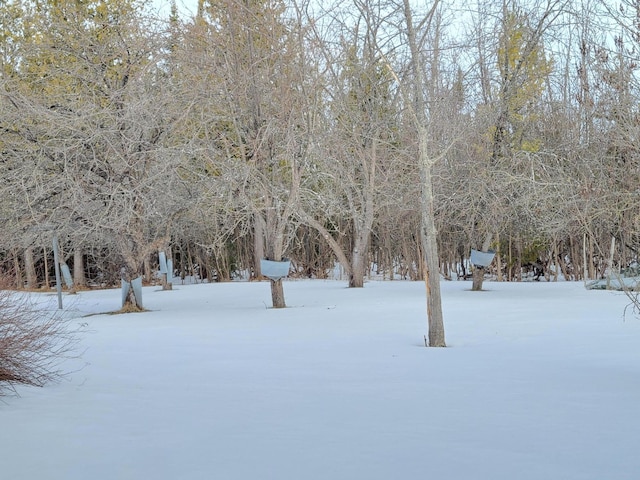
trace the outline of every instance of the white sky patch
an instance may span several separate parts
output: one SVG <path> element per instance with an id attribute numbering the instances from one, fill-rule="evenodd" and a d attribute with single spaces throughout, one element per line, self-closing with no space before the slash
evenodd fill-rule
<path id="1" fill-rule="evenodd" d="M 197 11 L 198 0 L 176 0 L 176 5 L 178 9 L 180 14 L 185 17 L 189 17 L 194 15 Z M 154 0 L 153 2 L 158 12 L 161 16 L 167 16 L 170 14 L 171 6 L 172 1 L 168 0 Z"/>

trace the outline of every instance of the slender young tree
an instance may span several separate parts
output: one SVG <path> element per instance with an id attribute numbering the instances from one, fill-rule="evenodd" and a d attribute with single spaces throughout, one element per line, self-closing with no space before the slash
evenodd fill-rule
<path id="1" fill-rule="evenodd" d="M 420 233 L 422 252 L 423 272 L 427 295 L 428 341 L 430 347 L 446 347 L 440 287 L 440 274 L 435 213 L 432 170 L 437 158 L 432 152 L 429 143 L 429 122 L 427 114 L 427 100 L 425 92 L 425 74 L 422 69 L 421 43 L 415 23 L 410 0 L 403 0 L 403 17 L 407 42 L 410 54 L 411 70 L 411 80 L 407 89 L 410 96 L 407 100 L 412 107 L 411 112 L 418 138 L 417 153 L 417 161 L 420 174 L 421 200 L 420 206 L 421 212 L 421 228 Z M 440 2 L 436 0 L 432 4 L 428 12 L 420 24 L 428 28 L 430 22 L 435 18 Z"/>

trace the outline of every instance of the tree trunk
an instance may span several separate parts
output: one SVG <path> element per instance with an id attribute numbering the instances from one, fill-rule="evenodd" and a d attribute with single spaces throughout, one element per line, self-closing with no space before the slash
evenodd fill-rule
<path id="1" fill-rule="evenodd" d="M 583 235 L 583 252 L 582 250 L 583 256 L 583 281 L 586 283 L 589 278 L 590 278 L 589 275 L 587 259 L 587 235 L 585 232 Z"/>
<path id="2" fill-rule="evenodd" d="M 163 250 L 165 251 L 167 268 L 168 269 L 167 273 L 162 273 L 162 290 L 165 291 L 172 290 L 172 281 L 168 280 L 173 278 L 173 269 L 172 252 L 171 247 L 167 247 Z"/>
<path id="3" fill-rule="evenodd" d="M 366 251 L 363 251 L 357 248 L 355 248 L 352 253 L 352 265 L 351 272 L 349 276 L 349 288 L 362 288 L 364 285 L 364 281 L 366 266 Z"/>
<path id="4" fill-rule="evenodd" d="M 554 240 L 553 247 L 553 260 L 552 265 L 554 265 L 553 276 L 553 282 L 557 282 L 558 278 L 559 262 L 559 255 L 558 242 Z"/>
<path id="5" fill-rule="evenodd" d="M 257 213 L 254 216 L 254 273 L 253 278 L 260 279 L 262 275 L 260 267 L 260 260 L 265 257 L 265 222 L 261 214 Z"/>
<path id="6" fill-rule="evenodd" d="M 513 238 L 509 237 L 509 243 L 508 250 L 509 248 L 508 257 L 508 268 L 507 270 L 508 274 L 507 281 L 511 282 L 513 278 L 513 260 L 512 243 L 512 239 Z"/>
<path id="7" fill-rule="evenodd" d="M 131 312 L 132 311 L 141 311 L 143 310 L 141 306 L 139 306 L 139 301 L 136 296 L 131 286 L 129 288 L 129 292 L 126 298 L 125 302 L 122 307 L 123 311 Z"/>
<path id="8" fill-rule="evenodd" d="M 446 347 L 441 301 L 440 280 L 437 244 L 435 236 L 436 230 L 433 222 L 427 222 L 424 232 L 423 248 L 425 252 L 425 257 L 423 261 L 423 268 L 427 297 L 428 337 L 428 343 L 430 347 Z"/>
<path id="9" fill-rule="evenodd" d="M 481 267 L 475 266 L 473 270 L 472 277 L 472 291 L 481 291 L 483 286 L 483 282 L 485 270 L 485 268 Z"/>
<path id="10" fill-rule="evenodd" d="M 23 278 L 22 271 L 20 263 L 19 256 L 17 249 L 14 249 L 13 252 L 14 274 L 14 278 L 17 289 L 20 290 L 24 288 Z"/>
<path id="11" fill-rule="evenodd" d="M 434 208 L 434 198 L 430 164 L 426 148 L 426 132 L 424 128 L 418 128 L 421 135 L 419 153 L 420 157 L 421 197 L 421 242 L 423 254 L 422 263 L 427 296 L 428 340 L 429 347 L 446 347 L 441 299 L 439 262 L 437 240 L 437 230 L 435 225 Z"/>
<path id="12" fill-rule="evenodd" d="M 47 290 L 50 288 L 49 273 L 48 257 L 46 248 L 43 248 L 43 252 L 44 274 L 44 286 Z"/>
<path id="13" fill-rule="evenodd" d="M 27 247 L 24 252 L 24 265 L 26 280 L 26 285 L 27 289 L 31 290 L 37 288 L 37 273 L 36 275 L 34 256 L 32 247 Z"/>
<path id="14" fill-rule="evenodd" d="M 82 249 L 77 246 L 74 250 L 73 273 L 74 284 L 77 288 L 86 287 L 86 279 L 84 265 L 84 258 Z"/>
<path id="15" fill-rule="evenodd" d="M 441 299 L 437 237 L 432 179 L 432 168 L 434 161 L 429 155 L 425 96 L 423 88 L 425 84 L 421 68 L 421 54 L 413 25 L 410 1 L 404 0 L 403 2 L 408 41 L 412 59 L 414 76 L 412 88 L 414 95 L 415 108 L 413 112 L 415 124 L 418 136 L 418 168 L 420 173 L 421 187 L 421 237 L 423 270 L 427 296 L 428 342 L 429 347 L 446 347 Z M 434 7 L 428 15 L 433 15 Z"/>
<path id="16" fill-rule="evenodd" d="M 499 234 L 498 233 L 496 240 L 497 244 L 496 254 L 497 270 L 497 279 L 499 282 L 503 282 L 501 254 L 500 239 Z"/>
<path id="17" fill-rule="evenodd" d="M 300 211 L 299 215 L 303 222 L 318 231 L 323 238 L 327 243 L 335 255 L 339 263 L 343 268 L 349 279 L 351 279 L 353 268 L 342 247 L 331 235 L 329 231 L 318 221 L 304 211 Z"/>
<path id="18" fill-rule="evenodd" d="M 273 308 L 286 308 L 284 292 L 282 279 L 276 281 L 270 280 L 271 287 L 272 303 Z"/>
<path id="19" fill-rule="evenodd" d="M 152 271 L 150 257 L 147 253 L 144 258 L 143 263 L 143 276 L 146 282 L 150 284 L 153 279 L 154 275 L 153 269 Z"/>
<path id="20" fill-rule="evenodd" d="M 267 210 L 266 219 L 264 226 L 264 246 L 267 259 L 277 262 L 283 261 L 284 249 L 284 232 L 285 226 L 284 219 L 290 218 L 290 214 L 282 213 L 279 219 L 275 209 Z M 272 299 L 272 308 L 285 308 L 286 306 L 282 278 L 275 280 L 270 280 L 270 284 Z"/>
<path id="21" fill-rule="evenodd" d="M 161 280 L 162 290 L 165 291 L 172 290 L 172 283 L 168 281 L 168 274 L 166 273 L 162 273 L 161 276 Z"/>
<path id="22" fill-rule="evenodd" d="M 589 238 L 588 261 L 589 279 L 597 279 L 598 277 L 597 269 L 595 264 L 595 260 L 594 245 L 595 241 L 590 235 Z"/>

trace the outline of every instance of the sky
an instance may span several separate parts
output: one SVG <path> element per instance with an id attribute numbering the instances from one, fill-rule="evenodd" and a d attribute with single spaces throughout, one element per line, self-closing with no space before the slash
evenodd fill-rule
<path id="1" fill-rule="evenodd" d="M 180 12 L 191 12 L 188 14 L 194 14 L 197 10 L 198 0 L 176 0 L 176 4 Z M 154 3 L 159 12 L 164 15 L 168 15 L 170 11 L 171 1 L 169 0 L 154 0 Z"/>

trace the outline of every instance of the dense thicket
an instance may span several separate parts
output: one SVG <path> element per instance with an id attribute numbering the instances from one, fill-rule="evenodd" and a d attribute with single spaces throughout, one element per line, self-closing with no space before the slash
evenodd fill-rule
<path id="1" fill-rule="evenodd" d="M 498 251 L 491 272 L 505 280 L 516 280 L 533 267 L 550 278 L 582 279 L 600 277 L 609 265 L 613 238 L 613 263 L 622 267 L 636 261 L 640 241 L 639 61 L 638 1 L 491 1 L 477 0 L 461 10 L 457 2 L 435 1 L 414 10 L 415 48 L 411 52 L 402 1 L 347 0 L 333 4 L 288 0 L 202 0 L 193 16 L 174 8 L 169 16 L 154 15 L 151 2 L 132 0 L 7 0 L 0 5 L 0 267 L 20 288 L 50 286 L 53 267 L 50 238 L 57 234 L 77 285 L 108 285 L 155 271 L 158 251 L 171 252 L 177 274 L 224 281 L 241 273 L 260 277 L 260 258 L 290 258 L 298 276 L 327 277 L 338 264 L 351 286 L 360 286 L 370 271 L 387 278 L 422 278 L 425 263 L 421 236 L 424 183 L 418 158 L 429 158 L 440 271 L 446 278 L 469 274 L 468 258 L 471 248 Z M 273 285 L 274 304 L 281 299 L 281 286 Z"/>

